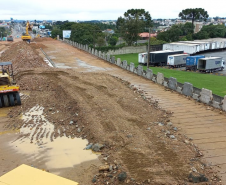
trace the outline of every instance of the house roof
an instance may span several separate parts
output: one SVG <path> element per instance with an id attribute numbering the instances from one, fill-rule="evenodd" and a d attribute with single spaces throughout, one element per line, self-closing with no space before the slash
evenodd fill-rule
<path id="1" fill-rule="evenodd" d="M 144 33 L 140 33 L 139 36 L 142 37 L 149 37 L 149 33 L 147 32 L 142 32 Z M 151 37 L 157 36 L 156 32 L 155 34 L 150 34 Z"/>

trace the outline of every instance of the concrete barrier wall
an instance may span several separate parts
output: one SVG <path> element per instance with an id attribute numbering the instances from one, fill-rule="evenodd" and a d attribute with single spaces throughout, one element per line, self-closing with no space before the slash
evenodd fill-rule
<path id="1" fill-rule="evenodd" d="M 107 52 L 107 54 L 114 55 L 122 54 L 135 53 L 142 53 L 147 51 L 146 46 L 139 46 L 135 47 L 131 46 L 129 47 L 124 47 L 120 49 L 116 50 L 111 50 Z"/>
<path id="2" fill-rule="evenodd" d="M 117 62 L 116 65 L 119 66 L 121 65 L 121 59 L 119 58 L 117 58 Z"/>
<path id="3" fill-rule="evenodd" d="M 87 46 L 88 45 L 82 45 L 78 43 L 70 41 L 66 39 L 64 40 L 58 40 L 88 52 L 96 56 L 123 68 L 124 69 L 143 77 L 148 79 L 154 82 L 165 86 L 165 87 L 175 91 L 186 96 L 189 96 L 198 101 L 209 105 L 222 110 L 226 111 L 226 97 L 222 97 L 214 94 L 213 95 L 211 90 L 205 89 L 204 88 L 200 89 L 195 87 L 190 83 L 189 82 L 185 82 L 184 84 L 177 82 L 177 79 L 172 77 L 168 79 L 164 77 L 164 74 L 160 73 L 159 72 L 156 76 L 151 69 L 147 69 L 146 71 L 143 70 L 143 66 L 139 65 L 136 68 L 133 62 L 129 63 L 126 61 L 121 62 L 121 60 L 119 57 L 116 61 L 114 56 L 110 58 L 110 55 L 119 54 L 132 53 L 145 52 L 146 50 L 146 46 L 138 48 L 132 47 L 128 48 L 124 48 L 115 52 L 112 51 L 107 53 L 103 53 Z M 145 49 L 142 51 L 140 50 Z"/>
<path id="4" fill-rule="evenodd" d="M 127 61 L 125 59 L 123 62 L 123 68 L 126 69 L 127 69 Z"/>
<path id="5" fill-rule="evenodd" d="M 158 72 L 157 77 L 157 83 L 161 85 L 163 85 L 164 79 L 164 75 L 163 74 Z"/>

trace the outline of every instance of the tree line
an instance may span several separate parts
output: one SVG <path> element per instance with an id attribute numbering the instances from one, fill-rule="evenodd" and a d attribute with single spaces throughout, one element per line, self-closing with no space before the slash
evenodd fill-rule
<path id="1" fill-rule="evenodd" d="M 117 20 L 115 25 L 108 25 L 98 22 L 93 21 L 89 22 L 77 23 L 65 21 L 63 24 L 59 23 L 55 24 L 52 31 L 52 37 L 55 38 L 58 34 L 62 39 L 62 30 L 72 30 L 70 40 L 83 44 L 87 44 L 94 47 L 111 47 L 116 45 L 119 38 L 121 38 L 125 41 L 128 46 L 136 44 L 140 38 L 139 33 L 148 32 L 151 27 L 152 33 L 155 27 L 159 26 L 158 24 L 154 23 L 149 12 L 144 9 L 129 9 L 121 16 Z M 204 26 L 202 28 L 198 33 L 194 33 L 194 22 L 198 20 L 199 21 L 205 21 L 209 17 L 208 12 L 201 8 L 195 8 L 191 9 L 186 9 L 181 11 L 178 16 L 179 17 L 184 20 L 189 20 L 192 22 L 187 22 L 184 24 L 176 24 L 172 26 L 166 31 L 161 32 L 159 31 L 156 38 L 151 38 L 151 44 L 161 44 L 167 42 L 173 42 L 182 40 L 184 41 L 189 40 L 200 39 L 204 39 L 218 37 L 226 37 L 226 29 L 224 25 L 214 25 L 212 24 Z M 113 34 L 102 32 L 108 28 L 113 29 L 115 33 Z"/>

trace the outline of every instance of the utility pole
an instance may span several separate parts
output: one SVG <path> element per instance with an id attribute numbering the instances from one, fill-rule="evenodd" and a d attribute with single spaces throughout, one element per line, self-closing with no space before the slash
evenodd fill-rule
<path id="1" fill-rule="evenodd" d="M 149 68 L 150 56 L 150 34 L 151 28 L 149 28 L 149 33 L 148 46 L 148 57 L 147 66 L 147 70 Z"/>

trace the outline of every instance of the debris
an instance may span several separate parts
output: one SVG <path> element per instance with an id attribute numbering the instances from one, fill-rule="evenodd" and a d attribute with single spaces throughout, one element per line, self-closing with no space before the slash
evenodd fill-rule
<path id="1" fill-rule="evenodd" d="M 122 173 L 118 174 L 118 180 L 120 181 L 124 181 L 127 177 L 127 173 L 125 172 L 120 172 Z"/>

